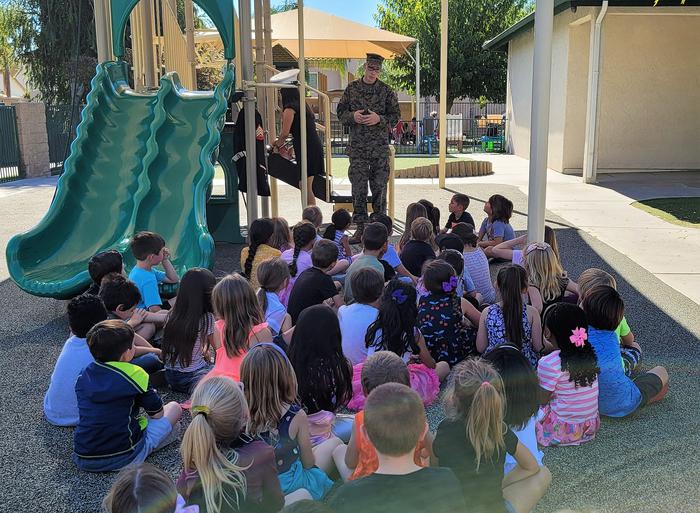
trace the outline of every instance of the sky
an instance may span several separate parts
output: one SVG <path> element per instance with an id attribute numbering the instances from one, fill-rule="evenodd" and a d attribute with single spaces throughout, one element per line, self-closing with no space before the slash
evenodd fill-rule
<path id="1" fill-rule="evenodd" d="M 326 12 L 370 26 L 377 26 L 373 17 L 377 9 L 378 0 L 304 0 L 304 6 L 314 8 Z M 271 4 L 275 5 L 282 3 L 276 0 L 271 0 Z"/>

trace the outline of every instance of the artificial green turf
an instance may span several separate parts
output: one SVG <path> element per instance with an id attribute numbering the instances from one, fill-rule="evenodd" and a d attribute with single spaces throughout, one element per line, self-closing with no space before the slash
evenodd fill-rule
<path id="1" fill-rule="evenodd" d="M 684 226 L 700 228 L 700 197 L 682 197 L 680 198 L 661 198 L 645 200 L 633 203 L 634 206 L 654 215 L 668 222 Z"/>

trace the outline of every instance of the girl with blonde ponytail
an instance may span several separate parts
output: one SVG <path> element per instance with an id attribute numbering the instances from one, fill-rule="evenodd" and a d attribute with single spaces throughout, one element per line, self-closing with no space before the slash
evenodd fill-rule
<path id="1" fill-rule="evenodd" d="M 201 513 L 229 513 L 241 511 L 277 511 L 284 505 L 284 499 L 275 470 L 274 450 L 259 438 L 251 438 L 243 434 L 249 418 L 249 410 L 242 390 L 232 379 L 222 376 L 216 376 L 199 383 L 191 397 L 192 420 L 183 437 L 181 448 L 184 469 L 177 482 L 177 489 L 189 504 L 198 505 Z"/>
<path id="2" fill-rule="evenodd" d="M 544 494 L 551 480 L 551 475 L 546 467 L 539 467 L 534 457 L 505 424 L 505 400 L 502 380 L 492 365 L 480 358 L 467 359 L 454 367 L 444 399 L 447 417 L 439 426 L 433 445 L 433 465 L 451 468 L 462 484 L 463 492 L 473 511 L 481 513 L 522 513 L 530 511 Z M 504 465 L 506 453 L 514 457 L 518 466 L 504 478 Z"/>

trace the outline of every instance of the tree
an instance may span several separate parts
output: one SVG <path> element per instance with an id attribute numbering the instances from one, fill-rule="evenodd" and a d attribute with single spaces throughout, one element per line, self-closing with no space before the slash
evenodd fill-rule
<path id="1" fill-rule="evenodd" d="M 456 98 L 463 97 L 477 98 L 483 96 L 492 101 L 504 101 L 506 81 L 507 57 L 501 52 L 486 51 L 482 47 L 483 42 L 500 33 L 524 15 L 525 0 L 450 0 L 449 11 L 447 108 L 448 112 Z M 421 95 L 439 97 L 440 51 L 440 0 L 384 0 L 374 17 L 381 28 L 416 38 L 420 41 L 421 79 Z M 413 60 L 404 55 L 398 57 L 387 66 L 388 79 L 393 86 L 415 93 L 415 66 Z"/>
<path id="2" fill-rule="evenodd" d="M 5 94 L 8 98 L 12 95 L 11 86 L 11 78 L 13 73 L 16 72 L 20 65 L 19 57 L 23 34 L 25 34 L 30 25 L 29 17 L 20 9 L 15 5 L 11 4 L 9 5 L 0 5 L 0 67 L 3 73 Z"/>
<path id="3" fill-rule="evenodd" d="M 91 0 L 19 0 L 21 8 L 30 19 L 30 23 L 22 35 L 22 44 L 19 50 L 21 60 L 27 70 L 30 81 L 38 90 L 43 101 L 50 104 L 70 103 L 74 95 L 78 100 L 86 94 L 97 63 L 97 57 L 93 5 Z"/>
<path id="4" fill-rule="evenodd" d="M 296 0 L 283 0 L 270 8 L 271 14 L 275 14 L 292 10 L 297 9 L 297 4 Z"/>

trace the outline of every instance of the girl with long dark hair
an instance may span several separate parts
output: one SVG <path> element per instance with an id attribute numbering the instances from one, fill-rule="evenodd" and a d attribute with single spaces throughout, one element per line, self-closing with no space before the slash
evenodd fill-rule
<path id="1" fill-rule="evenodd" d="M 594 439 L 600 424 L 598 406 L 598 362 L 593 348 L 588 340 L 586 315 L 580 307 L 566 303 L 556 303 L 546 310 L 544 316 L 544 337 L 555 350 L 542 358 L 538 365 L 537 373 L 546 403 L 542 406 L 543 415 L 537 424 L 537 438 L 540 445 L 578 445 Z"/>
<path id="2" fill-rule="evenodd" d="M 533 369 L 536 367 L 539 353 L 543 350 L 540 314 L 534 307 L 524 304 L 523 296 L 527 291 L 527 274 L 522 267 L 510 264 L 499 270 L 496 282 L 500 295 L 501 301 L 486 308 L 481 315 L 476 343 L 477 351 L 483 354 L 487 354 L 499 345 L 508 343 L 517 347 L 529 361 Z"/>
<path id="3" fill-rule="evenodd" d="M 347 405 L 352 396 L 352 366 L 343 354 L 340 327 L 337 316 L 331 308 L 325 305 L 314 305 L 303 310 L 298 318 L 290 344 L 289 357 L 297 376 L 299 401 L 308 415 L 312 445 L 315 446 L 332 437 L 332 427 L 337 410 Z"/>
<path id="4" fill-rule="evenodd" d="M 282 88 L 280 91 L 282 107 L 281 131 L 277 139 L 272 146 L 274 151 L 282 147 L 291 132 L 293 140 L 293 146 L 298 167 L 301 170 L 301 143 L 300 102 L 299 90 L 295 88 Z M 305 111 L 306 121 L 307 181 L 307 205 L 315 205 L 315 197 L 312 190 L 313 179 L 315 175 L 325 175 L 324 161 L 322 144 L 317 132 L 315 115 L 307 103 Z M 301 171 L 299 177 L 299 186 L 301 189 Z"/>
<path id="5" fill-rule="evenodd" d="M 180 283 L 178 300 L 170 311 L 164 329 L 162 347 L 162 354 L 165 365 L 166 379 L 173 390 L 185 393 L 189 393 L 203 376 L 211 369 L 204 356 L 209 347 L 217 348 L 222 344 L 215 326 L 211 297 L 216 281 L 214 275 L 206 268 L 192 268 L 185 273 Z"/>

